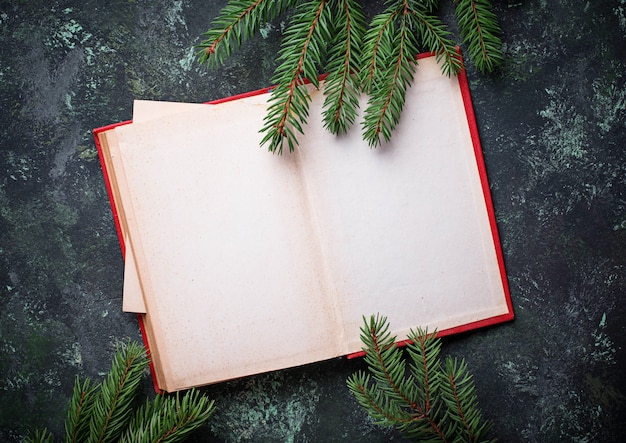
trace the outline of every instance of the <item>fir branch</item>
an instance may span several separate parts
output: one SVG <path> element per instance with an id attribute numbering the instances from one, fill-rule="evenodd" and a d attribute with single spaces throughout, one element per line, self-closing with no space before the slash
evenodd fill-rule
<path id="1" fill-rule="evenodd" d="M 411 342 L 407 347 L 408 353 L 412 360 L 411 371 L 415 379 L 421 388 L 419 391 L 419 397 L 425 411 L 424 417 L 430 428 L 428 431 L 433 433 L 439 437 L 442 441 L 446 441 L 445 434 L 437 423 L 433 418 L 438 416 L 437 411 L 437 398 L 441 382 L 441 370 L 439 358 L 441 343 L 436 336 L 436 331 L 430 334 L 425 330 L 418 328 L 415 332 L 412 329 L 408 337 Z"/>
<path id="2" fill-rule="evenodd" d="M 136 343 L 130 343 L 117 349 L 109 375 L 102 383 L 93 386 L 89 380 L 82 382 L 77 378 L 75 383 L 73 396 L 70 402 L 65 427 L 66 433 L 65 442 L 96 442 L 113 441 L 155 443 L 170 443 L 182 441 L 206 422 L 215 410 L 214 402 L 209 400 L 194 389 L 189 390 L 181 397 L 179 392 L 175 396 L 157 395 L 153 402 L 148 401 L 134 413 L 134 399 L 139 381 L 148 363 L 144 347 Z M 38 430 L 24 439 L 28 443 L 53 443 L 53 436 L 44 428 L 43 431 Z"/>
<path id="3" fill-rule="evenodd" d="M 455 12 L 459 26 L 465 42 L 468 46 L 469 55 L 473 62 L 481 73 L 491 72 L 502 63 L 503 59 L 502 50 L 502 42 L 498 36 L 500 29 L 497 17 L 493 11 L 493 7 L 490 0 L 454 0 L 457 4 Z"/>
<path id="4" fill-rule="evenodd" d="M 357 0 L 229 0 L 205 35 L 205 39 L 200 45 L 199 60 L 211 66 L 218 66 L 259 29 L 261 25 L 289 9 L 295 8 L 295 13 L 282 41 L 278 67 L 272 80 L 276 86 L 272 92 L 263 125 L 261 145 L 268 145 L 269 151 L 281 153 L 285 142 L 292 152 L 307 121 L 311 96 L 303 84 L 307 80 L 318 88 L 318 68 L 327 68 L 323 121 L 325 128 L 335 134 L 346 132 L 356 119 L 359 91 L 371 95 L 362 122 L 363 139 L 373 148 L 388 140 L 400 120 L 407 89 L 412 82 L 417 63 L 414 57 L 422 50 L 433 51 L 445 75 L 451 76 L 463 70 L 463 62 L 447 28 L 436 15 L 440 0 L 387 0 L 385 12 L 375 16 L 366 33 L 362 10 Z M 456 0 L 455 13 L 471 58 L 481 72 L 491 71 L 502 62 L 501 42 L 498 36 L 499 26 L 490 0 Z M 328 50 L 328 63 L 322 63 Z"/>
<path id="5" fill-rule="evenodd" d="M 360 88 L 358 76 L 359 65 L 362 48 L 362 41 L 365 30 L 365 19 L 360 5 L 353 0 L 338 0 L 335 23 L 337 30 L 334 38 L 330 44 L 330 51 L 327 66 L 328 74 L 326 78 L 324 91 L 326 96 L 323 108 L 323 119 L 325 128 L 334 134 L 343 133 L 353 124 L 357 114 L 358 104 L 358 96 Z"/>
<path id="6" fill-rule="evenodd" d="M 421 415 L 423 411 L 415 401 L 407 395 L 405 387 L 406 383 L 404 379 L 405 369 L 405 362 L 402 358 L 402 354 L 395 344 L 396 336 L 390 336 L 385 328 L 381 331 L 377 330 L 375 325 L 370 323 L 370 337 L 373 341 L 374 347 L 369 350 L 370 351 L 366 359 L 374 376 L 377 380 L 381 389 L 386 393 L 386 402 L 395 404 L 400 408 L 408 408 L 416 412 Z M 380 331 L 380 335 L 376 334 Z"/>
<path id="7" fill-rule="evenodd" d="M 361 329 L 361 339 L 364 345 L 365 360 L 372 375 L 359 371 L 348 378 L 347 384 L 359 403 L 378 424 L 395 427 L 405 435 L 418 441 L 437 442 L 478 442 L 483 440 L 491 425 L 483 421 L 477 402 L 473 383 L 464 363 L 448 358 L 444 370 L 439 358 L 441 342 L 436 336 L 436 332 L 431 334 L 419 328 L 409 333 L 408 353 L 412 361 L 409 373 L 405 374 L 401 352 L 395 344 L 396 336 L 391 336 L 386 318 L 378 315 L 364 321 L 364 325 Z"/>
<path id="8" fill-rule="evenodd" d="M 111 369 L 107 377 L 100 385 L 100 394 L 93 407 L 92 417 L 90 423 L 90 440 L 100 443 L 108 442 L 117 440 L 131 417 L 133 400 L 144 371 L 148 364 L 148 359 L 145 353 L 145 349 L 136 343 L 129 343 L 116 353 Z"/>
<path id="9" fill-rule="evenodd" d="M 348 385 L 357 398 L 360 404 L 367 409 L 371 416 L 376 419 L 379 424 L 392 425 L 397 422 L 410 422 L 413 418 L 408 410 L 419 407 L 404 394 L 407 382 L 403 381 L 405 370 L 405 364 L 401 357 L 401 352 L 395 344 L 396 337 L 390 335 L 388 324 L 385 317 L 371 316 L 369 322 L 364 318 L 365 325 L 361 328 L 361 339 L 364 345 L 365 360 L 375 380 L 374 388 L 370 386 L 370 377 L 361 372 L 348 379 Z"/>
<path id="10" fill-rule="evenodd" d="M 138 411 L 130 422 L 126 431 L 120 440 L 121 443 L 172 443 L 185 440 L 189 435 L 203 425 L 215 411 L 214 402 L 209 400 L 194 389 L 185 392 L 181 400 L 180 393 L 173 395 L 158 394 L 151 404 L 148 400 Z"/>
<path id="11" fill-rule="evenodd" d="M 449 38 L 451 34 L 440 20 L 420 4 L 415 7 L 410 9 L 411 14 L 416 22 L 415 26 L 426 49 L 435 53 L 436 60 L 441 63 L 441 67 L 443 74 L 448 76 L 458 74 L 463 68 L 462 60 L 457 51 L 453 41 Z"/>
<path id="12" fill-rule="evenodd" d="M 87 441 L 89 433 L 89 426 L 90 416 L 96 397 L 96 390 L 97 386 L 92 385 L 90 379 L 86 379 L 81 383 L 80 379 L 77 377 L 74 384 L 73 395 L 71 399 L 65 424 L 65 429 L 66 433 L 65 442 L 70 443 L 82 442 Z"/>
<path id="13" fill-rule="evenodd" d="M 413 378 L 405 379 L 405 363 L 402 357 L 402 353 L 395 343 L 397 338 L 389 333 L 389 327 L 386 317 L 377 316 L 370 317 L 369 324 L 364 318 L 365 326 L 361 328 L 361 339 L 365 345 L 365 360 L 377 383 L 378 387 L 383 395 L 381 398 L 371 397 L 380 405 L 392 406 L 392 415 L 400 416 L 402 410 L 406 412 L 406 417 L 415 416 L 422 417 L 427 413 L 415 400 L 409 393 L 410 387 L 414 382 Z"/>
<path id="14" fill-rule="evenodd" d="M 461 441 L 472 442 L 478 442 L 482 440 L 491 427 L 491 422 L 483 421 L 478 404 L 473 381 L 471 376 L 467 370 L 467 365 L 463 359 L 459 363 L 456 359 L 446 358 L 445 381 L 442 385 L 442 396 L 447 406 L 450 422 L 455 424 L 453 434 L 459 437 Z"/>
<path id="15" fill-rule="evenodd" d="M 399 423 L 411 423 L 415 418 L 402 409 L 397 407 L 397 404 L 391 403 L 382 390 L 377 389 L 377 386 L 370 381 L 370 376 L 361 370 L 357 372 L 347 379 L 348 386 L 355 396 L 360 405 L 366 409 L 372 418 L 374 418 L 378 424 L 389 426 L 393 426 Z"/>
<path id="16" fill-rule="evenodd" d="M 211 67 L 216 67 L 224 63 L 225 59 L 231 56 L 233 51 L 239 48 L 243 42 L 258 32 L 262 24 L 271 21 L 289 8 L 295 6 L 297 0 L 231 0 L 220 12 L 218 17 L 214 19 L 209 30 L 202 35 L 206 38 L 197 46 L 200 50 L 198 54 L 200 63 L 205 63 Z"/>
<path id="17" fill-rule="evenodd" d="M 429 334 L 427 330 L 423 330 L 419 327 L 416 331 L 411 331 L 408 337 L 411 342 L 407 347 L 408 352 L 413 362 L 411 368 L 413 375 L 423 388 L 425 394 L 423 400 L 425 409 L 428 414 L 431 408 L 431 394 L 436 391 L 439 385 L 439 381 L 437 375 L 439 371 L 439 357 L 441 342 L 436 339 L 436 332 Z"/>
<path id="18" fill-rule="evenodd" d="M 380 36 L 376 50 L 378 61 L 374 63 L 375 70 L 380 71 L 379 75 L 373 74 L 373 83 L 369 88 L 371 94 L 363 119 L 363 137 L 372 148 L 381 144 L 381 137 L 388 142 L 392 133 L 399 121 L 404 103 L 407 88 L 412 82 L 416 64 L 415 56 L 418 52 L 415 35 L 411 28 L 410 11 L 404 1 L 398 1 L 395 6 L 389 8 L 386 13 L 381 15 L 378 21 L 383 28 L 380 32 L 375 33 Z M 392 24 L 394 15 L 398 17 L 398 29 Z"/>
<path id="19" fill-rule="evenodd" d="M 438 62 L 441 62 L 442 72 L 446 75 L 457 74 L 462 68 L 462 62 L 453 43 L 449 37 L 450 33 L 439 19 L 429 12 L 438 3 L 434 0 L 424 3 L 419 3 L 415 1 L 399 0 L 382 14 L 374 18 L 371 29 L 366 35 L 366 50 L 370 57 L 363 69 L 362 84 L 365 91 L 370 93 L 370 97 L 363 121 L 363 137 L 371 147 L 378 146 L 381 142 L 381 136 L 385 141 L 389 141 L 392 133 L 399 121 L 404 104 L 407 89 L 413 79 L 416 64 L 415 57 L 419 51 L 415 33 L 420 36 L 421 41 L 427 49 L 434 52 Z"/>
<path id="20" fill-rule="evenodd" d="M 49 432 L 47 428 L 42 429 L 38 429 L 33 432 L 25 438 L 24 443 L 54 443 L 54 436 Z"/>
<path id="21" fill-rule="evenodd" d="M 373 19 L 368 30 L 365 35 L 364 40 L 363 60 L 362 62 L 360 79 L 363 92 L 370 93 L 372 92 L 376 83 L 380 78 L 387 67 L 391 57 L 388 48 L 394 44 L 395 25 L 395 21 L 399 12 L 398 10 L 389 10 L 382 14 L 376 15 Z"/>
<path id="22" fill-rule="evenodd" d="M 281 154 L 285 140 L 291 152 L 297 144 L 295 132 L 303 133 L 302 125 L 306 123 L 311 98 L 303 84 L 306 78 L 315 88 L 319 86 L 317 67 L 322 66 L 322 61 L 325 51 L 325 42 L 330 41 L 332 30 L 332 11 L 328 4 L 328 0 L 319 0 L 299 5 L 293 18 L 285 34 L 279 57 L 280 63 L 271 82 L 278 84 L 272 92 L 267 114 L 264 120 L 265 125 L 260 131 L 265 134 L 260 145 L 269 143 L 268 150 Z"/>

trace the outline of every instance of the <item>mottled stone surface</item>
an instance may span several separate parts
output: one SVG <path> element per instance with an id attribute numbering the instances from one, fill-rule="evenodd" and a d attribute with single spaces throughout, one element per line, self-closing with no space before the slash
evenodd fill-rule
<path id="1" fill-rule="evenodd" d="M 515 322 L 444 340 L 444 352 L 465 357 L 474 375 L 484 415 L 494 422 L 493 435 L 502 441 L 555 442 L 618 442 L 626 436 L 624 371 L 626 263 L 626 0 L 495 0 L 504 31 L 506 62 L 500 73 L 486 77 L 468 69 L 509 277 L 516 316 Z M 274 67 L 282 23 L 273 24 L 218 71 L 208 71 L 196 64 L 193 46 L 225 1 L 166 0 L 1 1 L 0 6 L 0 441 L 17 441 L 32 428 L 46 426 L 60 438 L 66 405 L 76 375 L 101 379 L 108 368 L 117 342 L 140 339 L 135 316 L 121 313 L 122 259 L 90 129 L 131 117 L 133 98 L 201 102 L 267 86 Z M 400 441 L 399 434 L 373 425 L 348 392 L 344 380 L 363 363 L 340 359 L 209 387 L 204 390 L 218 402 L 219 412 L 195 438 L 199 441 L 360 441 L 369 442 Z M 444 18 L 450 24 L 451 1 L 444 1 Z M 371 3 L 369 11 L 381 11 L 380 4 Z M 147 378 L 143 390 L 151 394 Z"/>

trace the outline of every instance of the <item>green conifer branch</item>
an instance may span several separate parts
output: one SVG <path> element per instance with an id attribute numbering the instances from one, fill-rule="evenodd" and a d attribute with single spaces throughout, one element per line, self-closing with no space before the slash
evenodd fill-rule
<path id="1" fill-rule="evenodd" d="M 42 429 L 37 429 L 29 434 L 24 441 L 26 443 L 54 443 L 54 436 L 45 428 Z"/>
<path id="2" fill-rule="evenodd" d="M 147 400 L 144 406 L 136 410 L 134 398 L 137 391 L 139 380 L 144 374 L 148 361 L 144 347 L 136 343 L 131 343 L 118 347 L 108 377 L 101 383 L 94 385 L 87 379 L 83 382 L 76 380 L 65 424 L 65 442 L 97 442 L 112 441 L 152 443 L 172 443 L 184 440 L 195 430 L 205 423 L 215 411 L 214 403 L 194 389 L 174 395 L 158 394 L 153 401 Z M 26 443 L 51 443 L 55 440 L 46 428 L 31 433 L 26 439 Z"/>
<path id="3" fill-rule="evenodd" d="M 112 442 L 117 440 L 130 419 L 132 412 L 132 404 L 144 370 L 147 366 L 149 361 L 142 346 L 135 343 L 127 343 L 123 352 L 116 352 L 111 369 L 107 377 L 100 385 L 100 394 L 93 407 L 92 417 L 90 423 L 90 440 L 100 443 Z"/>
<path id="4" fill-rule="evenodd" d="M 491 423 L 482 420 L 482 415 L 478 403 L 472 378 L 467 369 L 466 363 L 450 357 L 446 358 L 444 383 L 442 383 L 442 397 L 447 406 L 448 412 L 452 420 L 450 422 L 456 424 L 455 435 L 463 436 L 463 441 L 472 442 L 478 442 L 482 440 L 491 427 Z"/>
<path id="5" fill-rule="evenodd" d="M 82 381 L 77 377 L 75 381 L 72 398 L 69 405 L 68 412 L 65 424 L 66 435 L 65 440 L 66 443 L 74 443 L 87 441 L 89 433 L 89 428 L 90 416 L 96 397 L 96 393 L 97 385 L 92 385 L 90 378 Z"/>
<path id="6" fill-rule="evenodd" d="M 281 154 L 285 140 L 291 153 L 297 144 L 296 132 L 303 133 L 302 125 L 307 121 L 310 97 L 303 84 L 306 78 L 315 88 L 319 86 L 317 69 L 321 65 L 325 50 L 325 42 L 331 38 L 332 30 L 332 12 L 327 0 L 319 0 L 299 5 L 290 25 L 286 31 L 279 57 L 280 63 L 272 80 L 277 86 L 272 92 L 267 114 L 264 120 L 265 125 L 260 131 L 265 134 L 260 145 L 269 144 L 267 150 Z"/>
<path id="7" fill-rule="evenodd" d="M 419 328 L 415 331 L 411 331 L 408 337 L 411 342 L 407 347 L 408 352 L 412 362 L 410 366 L 412 375 L 422 389 L 416 389 L 419 400 L 425 412 L 424 418 L 428 423 L 428 428 L 419 430 L 422 433 L 428 434 L 432 433 L 436 435 L 444 441 L 446 441 L 445 435 L 439 424 L 433 419 L 433 410 L 437 411 L 438 405 L 438 400 L 437 396 L 439 391 L 441 380 L 441 370 L 439 358 L 441 343 L 436 336 L 436 332 L 429 334 L 427 330 L 423 330 Z"/>
<path id="8" fill-rule="evenodd" d="M 360 372 L 348 379 L 348 384 L 361 405 L 365 407 L 380 424 L 389 425 L 398 422 L 410 422 L 412 418 L 412 412 L 421 416 L 425 412 L 405 393 L 407 383 L 404 379 L 405 369 L 405 363 L 401 356 L 401 352 L 395 344 L 396 338 L 389 333 L 386 317 L 372 316 L 368 322 L 364 317 L 365 324 L 361 329 L 361 339 L 364 345 L 365 360 L 374 378 L 377 389 L 372 388 L 369 375 Z"/>
<path id="9" fill-rule="evenodd" d="M 441 63 L 441 68 L 443 73 L 448 76 L 458 74 L 463 68 L 462 61 L 453 42 L 449 37 L 451 34 L 443 23 L 435 16 L 431 14 L 423 7 L 411 8 L 411 12 L 417 22 L 415 26 L 426 49 L 435 53 L 437 61 Z"/>
<path id="10" fill-rule="evenodd" d="M 493 11 L 493 6 L 489 0 L 454 0 L 457 4 L 455 12 L 459 26 L 465 42 L 468 46 L 469 56 L 479 71 L 483 73 L 491 72 L 501 64 L 503 60 L 502 49 L 502 43 L 498 35 L 500 32 L 500 28 L 497 17 Z"/>
<path id="11" fill-rule="evenodd" d="M 181 399 L 180 392 L 175 395 L 158 394 L 152 402 L 148 401 L 138 410 L 121 439 L 119 443 L 172 443 L 182 441 L 206 422 L 215 411 L 214 402 L 201 395 L 197 390 L 191 389 L 184 394 Z"/>
<path id="12" fill-rule="evenodd" d="M 436 15 L 440 0 L 387 0 L 385 12 L 375 16 L 366 32 L 361 6 L 357 0 L 230 0 L 204 35 L 206 39 L 200 45 L 199 60 L 211 66 L 219 65 L 248 38 L 259 30 L 261 25 L 289 9 L 296 8 L 284 35 L 279 56 L 279 64 L 272 79 L 275 84 L 264 123 L 262 143 L 272 152 L 281 153 L 285 142 L 293 152 L 308 118 L 310 94 L 302 85 L 305 79 L 318 88 L 317 77 L 322 69 L 327 73 L 323 116 L 324 128 L 336 134 L 343 133 L 353 124 L 357 116 L 358 96 L 360 91 L 371 95 L 362 122 L 363 138 L 373 147 L 389 140 L 400 119 L 407 88 L 411 84 L 417 63 L 414 58 L 418 52 L 425 50 L 434 52 L 444 74 L 450 76 L 463 70 L 463 62 L 447 28 Z M 501 42 L 498 36 L 500 29 L 490 0 L 456 0 L 455 14 L 471 59 L 481 72 L 492 72 L 502 61 Z M 324 63 L 328 51 L 328 61 Z"/>
<path id="13" fill-rule="evenodd" d="M 334 134 L 345 133 L 356 119 L 358 107 L 358 96 L 360 88 L 358 76 L 359 66 L 362 49 L 362 41 L 365 30 L 365 19 L 360 5 L 355 0 L 338 0 L 336 15 L 336 34 L 330 45 L 330 51 L 326 68 L 328 72 L 326 79 L 324 92 L 326 96 L 323 108 L 323 119 L 325 128 Z"/>
<path id="14" fill-rule="evenodd" d="M 234 50 L 238 49 L 241 45 L 258 31 L 263 23 L 271 21 L 282 13 L 288 8 L 295 6 L 298 0 L 284 0 L 280 1 L 270 0 L 231 0 L 221 11 L 211 24 L 210 29 L 202 35 L 206 38 L 197 47 L 201 49 L 198 53 L 199 61 L 212 67 L 216 67 L 223 64 L 225 59 L 229 58 Z"/>
<path id="15" fill-rule="evenodd" d="M 389 65 L 390 56 L 389 51 L 384 49 L 394 44 L 395 26 L 395 21 L 399 13 L 399 10 L 387 10 L 385 13 L 379 14 L 374 17 L 364 38 L 364 44 L 363 59 L 360 78 L 362 90 L 367 93 L 371 94 L 375 86 L 378 82 Z"/>
<path id="16" fill-rule="evenodd" d="M 424 389 L 424 395 L 422 400 L 427 413 L 431 408 L 431 398 L 432 392 L 438 389 L 440 381 L 438 377 L 439 369 L 439 357 L 441 342 L 437 340 L 435 332 L 430 334 L 425 330 L 418 328 L 415 333 L 411 333 L 408 338 L 413 342 L 406 347 L 412 360 L 411 369 L 416 380 L 419 380 Z"/>
<path id="17" fill-rule="evenodd" d="M 369 322 L 361 330 L 361 338 L 365 346 L 365 360 L 385 398 L 383 402 L 378 404 L 393 405 L 394 416 L 401 416 L 400 411 L 406 411 L 407 420 L 411 415 L 423 416 L 428 413 L 415 400 L 414 396 L 410 395 L 410 387 L 414 382 L 413 378 L 405 379 L 405 362 L 402 358 L 402 353 L 395 343 L 397 338 L 389 333 L 389 327 L 386 317 L 372 316 Z"/>
<path id="18" fill-rule="evenodd" d="M 348 378 L 347 384 L 359 403 L 378 424 L 395 427 L 407 436 L 419 441 L 440 442 L 483 442 L 491 426 L 490 422 L 483 421 L 476 397 L 473 381 L 464 361 L 459 362 L 448 357 L 444 368 L 439 359 L 441 343 L 435 332 L 431 334 L 420 328 L 411 331 L 407 337 L 412 341 L 407 347 L 411 361 L 409 373 L 405 373 L 405 367 L 400 350 L 395 344 L 396 337 L 390 334 L 387 319 L 376 315 L 364 320 L 364 325 L 361 329 L 361 339 L 364 345 L 365 359 L 372 377 L 361 370 Z"/>
<path id="19" fill-rule="evenodd" d="M 374 76 L 374 82 L 370 89 L 370 96 L 363 120 L 363 137 L 372 148 L 381 144 L 381 137 L 389 142 L 393 130 L 399 121 L 405 98 L 407 88 L 412 82 L 416 64 L 415 57 L 418 51 L 416 37 L 411 27 L 411 14 L 405 1 L 399 1 L 382 15 L 378 21 L 386 28 L 380 32 L 379 46 L 376 50 L 380 61 L 375 64 L 379 69 L 379 74 Z M 394 15 L 398 17 L 397 27 L 393 25 L 391 19 Z"/>

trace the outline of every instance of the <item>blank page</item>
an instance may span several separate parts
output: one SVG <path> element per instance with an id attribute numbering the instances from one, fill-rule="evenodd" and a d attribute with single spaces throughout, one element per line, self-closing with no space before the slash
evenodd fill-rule
<path id="1" fill-rule="evenodd" d="M 346 335 L 345 353 L 360 351 L 359 327 L 363 324 L 362 316 L 378 313 L 388 316 L 393 332 L 403 340 L 411 328 L 419 326 L 442 330 L 508 313 L 507 298 L 501 277 L 475 155 L 458 79 L 443 76 L 433 56 L 420 60 L 413 85 L 408 91 L 401 120 L 389 143 L 372 150 L 362 139 L 357 126 L 345 136 L 334 137 L 323 130 L 318 110 L 322 100 L 321 94 L 313 94 L 313 112 L 302 143 L 301 156 L 307 187 L 319 226 L 326 266 L 335 285 Z"/>
<path id="2" fill-rule="evenodd" d="M 126 214 L 153 336 L 149 346 L 161 363 L 160 387 L 168 391 L 320 360 L 338 352 L 340 345 L 334 341 L 335 309 L 326 299 L 328 293 L 319 261 L 319 246 L 312 229 L 296 156 L 273 156 L 259 148 L 259 127 L 266 107 L 235 102 L 205 107 L 192 112 L 117 128 L 120 153 L 123 161 L 132 207 Z"/>

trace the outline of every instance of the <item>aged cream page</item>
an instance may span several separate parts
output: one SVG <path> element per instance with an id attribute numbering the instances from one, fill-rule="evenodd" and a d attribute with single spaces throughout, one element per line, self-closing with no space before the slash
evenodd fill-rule
<path id="1" fill-rule="evenodd" d="M 136 270 L 133 251 L 128 241 L 128 228 L 125 213 L 125 206 L 129 196 L 123 166 L 120 161 L 116 127 L 98 134 L 104 165 L 112 195 L 112 204 L 115 208 L 119 224 L 120 233 L 124 241 L 124 258 L 125 262 L 124 273 L 123 298 L 122 308 L 124 312 L 141 313 L 146 312 L 141 289 Z"/>
<path id="2" fill-rule="evenodd" d="M 139 123 L 170 116 L 179 113 L 193 111 L 208 104 L 139 100 L 135 100 L 133 108 L 133 123 Z M 124 277 L 123 306 L 123 312 L 141 313 L 145 314 L 146 310 L 138 278 L 132 246 L 127 244 L 126 251 Z M 117 138 L 115 132 L 115 127 L 107 132 L 107 137 L 110 141 L 106 147 L 106 151 L 113 153 L 114 158 L 118 158 Z M 264 97 L 259 97 L 253 96 L 240 100 L 244 100 L 249 103 L 256 103 L 264 101 Z M 122 197 L 116 205 L 122 209 L 122 201 L 126 201 L 127 197 Z M 120 192 L 125 193 L 127 189 L 119 189 L 116 184 L 116 194 Z M 112 164 L 108 167 L 115 169 Z M 120 210 L 121 215 L 123 216 L 123 210 Z"/>
<path id="3" fill-rule="evenodd" d="M 312 228 L 296 156 L 273 156 L 260 147 L 258 130 L 265 114 L 265 105 L 231 102 L 116 128 L 132 208 L 126 215 L 152 333 L 151 345 L 160 362 L 160 385 L 169 391 L 320 360 L 336 355 L 340 346 L 334 342 L 335 313 L 323 300 L 328 294 L 319 257 L 319 245 Z"/>
<path id="4" fill-rule="evenodd" d="M 345 329 L 345 353 L 360 351 L 359 328 L 362 324 L 362 316 L 379 313 L 388 317 L 393 330 L 402 340 L 410 329 L 419 326 L 442 330 L 507 313 L 507 305 L 465 112 L 457 79 L 443 76 L 433 56 L 419 61 L 413 87 L 408 92 L 401 121 L 390 142 L 374 149 L 361 140 L 360 128 L 356 125 L 348 135 L 336 138 L 324 132 L 318 110 L 321 105 L 321 93 L 314 94 L 310 123 L 300 151 L 309 194 L 316 213 L 327 269 L 335 286 Z"/>
<path id="5" fill-rule="evenodd" d="M 125 252 L 123 302 L 123 311 L 128 312 L 145 314 L 146 310 L 137 270 L 132 246 L 129 242 L 126 234 L 124 231 L 125 247 Z M 205 104 L 135 100 L 133 108 L 133 124 L 169 116 L 178 113 L 192 111 Z M 106 148 L 109 158 L 119 159 L 119 150 L 117 142 L 116 128 L 107 131 L 107 137 L 110 141 Z M 121 188 L 116 184 L 116 193 L 124 194 L 119 203 L 115 202 L 121 217 L 124 217 L 122 202 L 130 198 L 125 184 Z M 117 169 L 121 171 L 119 176 L 124 178 L 123 169 L 120 164 Z M 108 168 L 115 170 L 115 166 L 111 164 Z M 125 225 L 125 219 L 121 225 Z"/>

